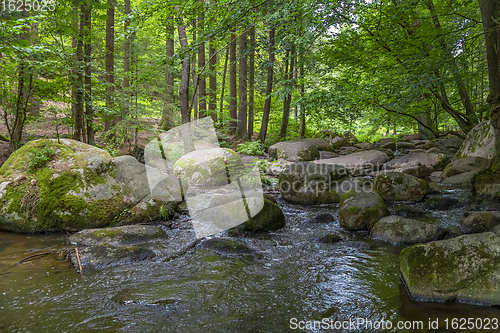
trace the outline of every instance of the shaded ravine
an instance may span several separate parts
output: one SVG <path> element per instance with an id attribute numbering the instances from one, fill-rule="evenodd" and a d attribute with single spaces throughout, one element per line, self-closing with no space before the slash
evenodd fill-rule
<path id="1" fill-rule="evenodd" d="M 338 205 L 302 206 L 279 200 L 287 219 L 287 226 L 282 230 L 259 235 L 232 238 L 249 246 L 254 254 L 235 256 L 221 256 L 210 250 L 198 248 L 167 262 L 160 260 L 123 265 L 94 270 L 86 269 L 81 277 L 67 260 L 58 260 L 56 253 L 30 260 L 14 266 L 16 262 L 34 253 L 56 251 L 68 247 L 66 235 L 19 235 L 0 232 L 0 332 L 194 332 L 259 332 L 290 332 L 290 320 L 321 320 L 325 318 L 342 321 L 361 317 L 371 320 L 391 320 L 395 326 L 398 320 L 423 321 L 425 330 L 385 330 L 395 332 L 428 332 L 428 321 L 438 317 L 443 324 L 445 318 L 499 318 L 500 309 L 450 303 L 421 303 L 411 301 L 400 279 L 398 258 L 401 247 L 370 239 L 367 233 L 346 231 L 338 225 Z M 447 227 L 457 227 L 462 214 L 461 208 L 445 211 L 433 211 L 429 217 L 417 218 Z M 326 212 L 335 216 L 335 223 L 306 223 L 307 219 Z M 317 238 L 331 233 L 340 234 L 344 240 L 333 244 L 322 244 Z M 462 198 L 462 191 L 447 191 L 444 195 Z M 388 205 L 392 211 L 400 204 Z M 367 332 L 374 331 L 360 329 L 351 332 Z M 446 332 L 443 326 L 438 332 Z"/>

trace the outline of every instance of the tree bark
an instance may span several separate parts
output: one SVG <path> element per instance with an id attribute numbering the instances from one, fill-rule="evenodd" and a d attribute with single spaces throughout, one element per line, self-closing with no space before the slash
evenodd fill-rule
<path id="1" fill-rule="evenodd" d="M 231 37 L 229 48 L 230 52 L 230 60 L 229 77 L 230 93 L 229 114 L 230 118 L 231 118 L 229 122 L 230 132 L 234 133 L 236 129 L 237 109 L 237 99 L 236 101 L 237 96 L 236 63 L 236 37 L 233 29 Z"/>
<path id="2" fill-rule="evenodd" d="M 299 115 L 300 121 L 299 130 L 301 138 L 305 138 L 306 121 L 305 112 L 305 107 L 303 102 L 301 100 L 300 107 Z M 299 48 L 299 55 L 298 60 L 299 66 L 298 64 L 299 69 L 298 78 L 303 79 L 305 74 L 304 69 L 304 62 L 303 49 L 300 45 Z M 301 79 L 301 83 L 298 88 L 299 88 L 299 93 L 302 99 L 304 97 L 305 91 L 305 83 Z"/>
<path id="3" fill-rule="evenodd" d="M 286 137 L 288 122 L 289 122 L 291 99 L 292 99 L 293 79 L 294 78 L 293 73 L 293 69 L 295 66 L 295 44 L 292 43 L 291 48 L 287 53 L 286 66 L 285 64 L 286 72 L 286 77 L 287 81 L 286 85 L 288 90 L 288 93 L 284 101 L 283 115 L 280 133 L 279 136 L 283 138 Z"/>
<path id="4" fill-rule="evenodd" d="M 198 119 L 199 115 L 198 114 L 198 104 L 199 90 L 194 88 L 194 86 L 195 88 L 197 81 L 198 83 L 196 70 L 197 66 L 197 54 L 196 52 L 193 56 L 191 72 L 192 79 L 193 85 L 193 117 L 194 119 Z M 197 34 L 196 31 L 197 26 L 196 19 L 194 19 L 192 24 L 193 26 L 193 34 L 192 38 L 193 44 L 196 43 Z"/>
<path id="5" fill-rule="evenodd" d="M 247 45 L 247 37 L 245 32 L 242 32 L 239 37 L 239 60 L 238 83 L 238 96 L 239 100 L 238 117 L 238 129 L 239 135 L 242 139 L 246 140 L 248 136 L 247 131 L 247 81 L 247 59 L 245 54 Z"/>
<path id="6" fill-rule="evenodd" d="M 172 58 L 174 54 L 174 27 L 173 25 L 174 17 L 167 17 L 167 22 L 166 55 L 166 60 L 165 83 L 165 95 L 163 111 L 160 126 L 162 130 L 168 130 L 174 126 L 173 122 L 174 96 L 174 78 L 172 62 Z"/>
<path id="7" fill-rule="evenodd" d="M 124 74 L 123 83 L 124 97 L 123 95 L 124 101 L 123 100 L 122 118 L 129 114 L 129 94 L 128 89 L 130 86 L 130 53 L 131 35 L 129 35 L 128 31 L 130 24 L 130 19 L 127 17 L 131 14 L 131 9 L 130 0 L 124 0 L 124 13 L 126 16 L 124 23 L 124 33 L 125 37 L 124 42 L 123 67 Z"/>
<path id="8" fill-rule="evenodd" d="M 183 124 L 190 122 L 190 115 L 191 113 L 189 107 L 189 87 L 190 65 L 190 60 L 188 55 L 186 54 L 183 60 L 181 78 L 180 86 L 179 91 L 179 98 L 181 115 Z M 179 24 L 178 31 L 181 48 L 184 52 L 188 46 L 185 26 Z"/>
<path id="9" fill-rule="evenodd" d="M 217 121 L 217 112 L 216 114 L 217 108 L 217 75 L 216 71 L 217 59 L 216 51 L 212 42 L 209 45 L 209 104 L 208 109 L 214 123 Z"/>
<path id="10" fill-rule="evenodd" d="M 111 128 L 115 116 L 114 113 L 114 44 L 114 26 L 115 4 L 114 0 L 108 0 L 109 7 L 107 11 L 106 30 L 106 50 L 105 67 L 106 75 L 105 74 L 106 81 L 106 106 L 108 115 L 105 119 L 104 130 L 107 131 Z"/>
<path id="11" fill-rule="evenodd" d="M 485 33 L 485 40 L 488 69 L 489 83 L 489 94 L 487 100 L 490 107 L 490 117 L 492 126 L 495 128 L 497 144 L 496 145 L 498 154 L 499 150 L 498 149 L 500 145 L 500 3 L 496 0 L 479 0 L 479 4 Z"/>
<path id="12" fill-rule="evenodd" d="M 248 92 L 248 136 L 251 141 L 254 129 L 254 105 L 255 83 L 255 46 L 256 48 L 255 39 L 255 26 L 252 26 L 249 32 L 250 38 L 250 51 L 249 66 L 248 87 L 249 91 Z"/>
<path id="13" fill-rule="evenodd" d="M 206 78 L 204 69 L 206 61 L 205 52 L 205 44 L 202 40 L 198 52 L 198 65 L 199 95 L 198 93 L 199 101 L 199 118 L 203 118 L 206 117 L 207 103 L 206 98 L 207 94 L 206 90 Z M 204 8 L 198 18 L 198 24 L 200 32 L 200 36 L 203 32 L 204 28 Z"/>
<path id="14" fill-rule="evenodd" d="M 85 77 L 84 81 L 85 85 L 85 108 L 86 130 L 87 138 L 86 142 L 91 145 L 95 145 L 95 142 L 93 126 L 93 118 L 94 114 L 92 96 L 91 64 L 91 55 L 92 51 L 91 36 L 91 29 L 92 27 L 91 22 L 92 2 L 88 0 L 86 4 L 84 2 L 85 10 L 85 24 L 84 51 Z"/>
<path id="15" fill-rule="evenodd" d="M 80 8 L 80 23 L 79 34 L 77 42 L 76 54 L 77 68 L 76 84 L 75 105 L 74 133 L 73 137 L 75 140 L 82 141 L 83 123 L 84 115 L 83 92 L 83 85 L 82 87 L 83 79 L 82 67 L 83 61 L 83 43 L 85 24 L 85 16 L 84 3 Z"/>
<path id="16" fill-rule="evenodd" d="M 229 54 L 229 47 L 226 51 L 224 68 L 223 75 L 222 84 L 222 88 L 220 100 L 219 122 L 221 126 L 223 122 L 223 110 L 224 104 L 225 88 L 225 84 L 227 73 Z"/>
<path id="17" fill-rule="evenodd" d="M 266 138 L 270 112 L 271 106 L 271 97 L 273 82 L 274 68 L 275 54 L 274 56 L 275 33 L 275 29 L 276 28 L 272 27 L 269 32 L 269 46 L 268 50 L 269 58 L 267 72 L 266 97 L 263 111 L 263 115 L 258 139 L 264 144 Z"/>

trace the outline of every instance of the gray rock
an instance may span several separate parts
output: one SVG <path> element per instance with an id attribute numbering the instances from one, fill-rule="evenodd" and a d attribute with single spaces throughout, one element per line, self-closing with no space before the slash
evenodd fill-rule
<path id="1" fill-rule="evenodd" d="M 331 144 L 324 140 L 322 139 L 315 138 L 311 139 L 304 139 L 300 141 L 302 142 L 313 145 L 314 146 L 321 152 L 322 151 L 330 151 L 330 152 L 334 151 L 334 149 Z"/>
<path id="2" fill-rule="evenodd" d="M 398 216 L 388 216 L 381 219 L 375 223 L 370 232 L 371 236 L 374 238 L 397 244 L 411 245 L 419 243 L 425 243 L 436 240 L 440 240 L 447 236 L 448 232 L 444 229 L 430 224 L 411 219 L 405 218 Z"/>
<path id="3" fill-rule="evenodd" d="M 426 215 L 428 213 L 426 210 L 411 206 L 403 205 L 394 209 L 394 214 L 403 217 L 407 217 L 409 218 L 414 217 L 418 217 Z"/>
<path id="4" fill-rule="evenodd" d="M 447 148 L 460 149 L 464 141 L 465 140 L 458 137 L 449 137 L 441 140 L 441 144 Z"/>
<path id="5" fill-rule="evenodd" d="M 232 256 L 237 255 L 247 255 L 255 252 L 246 245 L 236 241 L 228 239 L 216 238 L 206 240 L 202 241 L 198 246 L 198 248 L 205 249 L 213 250 L 215 252 L 220 255 Z"/>
<path id="6" fill-rule="evenodd" d="M 366 142 L 360 142 L 355 145 L 355 147 L 356 147 L 363 150 L 370 150 L 374 148 L 374 145 L 372 143 Z"/>
<path id="7" fill-rule="evenodd" d="M 343 134 L 338 133 L 334 131 L 325 129 L 320 131 L 315 134 L 315 138 L 318 138 L 326 141 L 331 144 L 334 148 L 338 148 L 344 146 L 346 146 L 350 144 L 348 140 L 345 138 Z"/>
<path id="8" fill-rule="evenodd" d="M 500 248 L 500 240 L 496 234 L 491 232 L 465 235 L 450 239 L 430 242 L 426 244 L 410 246 L 402 250 L 399 261 L 402 275 L 412 299 L 419 301 L 435 301 L 439 302 L 454 301 L 465 303 L 483 305 L 500 305 L 500 299 Z"/>
<path id="9" fill-rule="evenodd" d="M 332 244 L 342 241 L 342 237 L 336 234 L 330 234 L 323 236 L 318 239 L 319 241 L 320 242 L 326 244 Z"/>
<path id="10" fill-rule="evenodd" d="M 465 232 L 470 233 L 475 233 L 489 231 L 496 227 L 498 225 L 500 225 L 500 211 L 482 211 L 480 212 L 471 212 L 462 222 L 463 227 L 464 225 Z"/>
<path id="11" fill-rule="evenodd" d="M 389 143 L 393 143 L 395 142 L 394 139 L 390 138 L 383 138 L 381 139 L 380 139 L 377 143 L 381 145 Z"/>
<path id="12" fill-rule="evenodd" d="M 330 203 L 339 202 L 340 196 L 352 186 L 348 179 L 349 171 L 344 167 L 339 165 L 327 164 L 319 164 L 308 162 L 298 162 L 291 165 L 280 174 L 279 179 L 279 188 L 283 198 L 294 202 L 311 204 Z"/>
<path id="13" fill-rule="evenodd" d="M 416 147 L 416 145 L 412 143 L 408 142 L 404 142 L 400 141 L 396 143 L 396 147 L 398 150 L 401 149 L 415 149 Z"/>
<path id="14" fill-rule="evenodd" d="M 428 177 L 432 172 L 443 170 L 450 161 L 448 157 L 443 154 L 431 154 L 412 151 L 408 154 L 384 164 L 384 169 L 407 173 L 417 177 Z"/>
<path id="15" fill-rule="evenodd" d="M 340 155 L 334 152 L 326 151 L 320 151 L 320 159 L 327 159 L 334 158 L 339 156 Z"/>
<path id="16" fill-rule="evenodd" d="M 393 140 L 392 142 L 388 142 L 380 145 L 380 148 L 385 149 L 396 150 L 396 144 Z"/>
<path id="17" fill-rule="evenodd" d="M 320 213 L 314 217 L 306 220 L 305 223 L 330 223 L 335 221 L 334 217 L 331 214 L 327 213 Z"/>
<path id="18" fill-rule="evenodd" d="M 429 196 L 425 201 L 422 206 L 422 208 L 429 210 L 437 210 L 442 211 L 451 209 L 461 207 L 461 205 L 460 201 L 452 197 L 442 196 Z"/>
<path id="19" fill-rule="evenodd" d="M 452 187 L 463 188 L 468 189 L 472 189 L 474 184 L 475 178 L 478 172 L 476 171 L 470 171 L 472 172 L 468 172 L 455 175 L 447 178 L 442 181 L 442 184 L 448 185 Z"/>
<path id="20" fill-rule="evenodd" d="M 491 125 L 490 121 L 483 121 L 475 126 L 467 135 L 465 140 L 460 148 L 456 153 L 457 159 L 469 157 L 482 157 L 487 159 L 491 159 L 497 155 L 494 143 L 495 141 L 495 136 L 493 127 Z"/>
<path id="21" fill-rule="evenodd" d="M 80 245 L 88 246 L 92 245 L 107 244 L 115 246 L 138 244 L 154 240 L 164 236 L 164 232 L 159 226 L 147 225 L 128 225 L 130 226 L 112 227 L 110 228 L 86 229 L 69 236 L 70 243 Z"/>
<path id="22" fill-rule="evenodd" d="M 280 207 L 276 204 L 269 200 L 264 199 L 264 205 L 262 209 L 258 214 L 254 216 L 249 220 L 229 230 L 229 235 L 239 235 L 245 232 L 263 232 L 277 230 L 282 228 L 286 225 L 285 217 Z M 220 211 L 230 214 L 230 207 L 224 206 L 219 207 Z"/>
<path id="23" fill-rule="evenodd" d="M 291 141 L 289 142 L 280 142 L 275 144 L 270 147 L 268 151 L 270 156 L 274 158 L 287 160 L 292 162 L 305 161 L 310 161 L 315 160 L 320 158 L 319 150 L 315 144 L 310 142 L 302 141 Z M 326 141 L 325 144 L 329 144 Z"/>
<path id="24" fill-rule="evenodd" d="M 422 200 L 430 191 L 430 186 L 426 181 L 405 173 L 397 172 L 389 172 L 384 174 L 377 176 L 373 184 L 374 191 L 380 195 L 383 200 L 396 201 L 406 201 L 417 202 Z"/>
<path id="25" fill-rule="evenodd" d="M 343 194 L 341 198 L 341 203 L 339 209 L 339 221 L 341 226 L 349 230 L 368 230 L 377 221 L 382 217 L 388 215 L 388 211 L 382 199 L 375 193 L 362 190 L 355 190 L 353 189 Z"/>
<path id="26" fill-rule="evenodd" d="M 381 167 L 382 164 L 386 162 L 389 158 L 386 154 L 380 151 L 376 150 L 371 150 L 369 151 L 364 151 L 355 153 L 348 155 L 330 159 L 319 160 L 314 162 L 318 164 L 328 164 L 339 165 L 343 166 L 348 169 L 351 174 L 355 176 L 360 176 L 368 174 Z"/>
<path id="27" fill-rule="evenodd" d="M 457 175 L 474 171 L 477 172 L 486 170 L 490 164 L 490 160 L 480 157 L 468 157 L 466 158 L 458 159 L 447 165 L 443 172 L 443 178 L 448 178 Z"/>
<path id="28" fill-rule="evenodd" d="M 98 245 L 94 245 L 79 249 L 79 255 L 82 268 L 87 266 L 99 268 L 111 265 L 127 263 L 135 261 L 139 261 L 156 258 L 156 254 L 151 250 L 137 245 L 119 246 L 114 246 L 107 244 L 102 244 Z M 69 256 L 72 263 L 75 267 L 78 267 L 78 261 L 75 252 L 71 252 Z"/>

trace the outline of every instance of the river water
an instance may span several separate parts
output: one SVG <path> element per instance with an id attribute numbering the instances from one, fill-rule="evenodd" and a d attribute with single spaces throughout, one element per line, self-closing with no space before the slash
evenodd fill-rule
<path id="1" fill-rule="evenodd" d="M 398 257 L 402 247 L 370 239 L 366 233 L 344 231 L 335 220 L 332 224 L 304 223 L 308 218 L 327 212 L 338 218 L 338 205 L 307 206 L 290 204 L 279 200 L 287 220 L 287 226 L 281 230 L 264 234 L 233 238 L 253 249 L 253 254 L 234 256 L 219 255 L 210 250 L 197 248 L 176 259 L 166 262 L 159 260 L 122 265 L 98 269 L 84 269 L 84 275 L 79 275 L 67 260 L 60 260 L 56 253 L 32 258 L 15 265 L 20 260 L 33 254 L 56 251 L 70 247 L 65 234 L 35 235 L 22 235 L 0 232 L 0 332 L 288 332 L 292 331 L 293 323 L 317 320 L 347 321 L 362 318 L 373 321 L 392 321 L 392 329 L 379 330 L 366 328 L 330 330 L 337 332 L 458 332 L 459 330 L 446 329 L 445 319 L 451 328 L 452 318 L 500 318 L 500 309 L 452 303 L 429 303 L 415 302 L 410 299 L 400 278 Z M 463 214 L 462 209 L 434 212 L 421 220 L 442 225 L 456 231 Z M 332 244 L 320 243 L 317 238 L 332 233 L 336 233 L 344 237 L 342 241 Z M 397 329 L 398 321 L 409 321 L 407 327 L 423 324 L 424 329 Z M 448 191 L 445 195 L 461 198 L 462 191 Z M 438 319 L 439 329 L 429 329 L 429 322 Z M 313 332 L 326 331 L 317 326 L 304 331 Z M 484 332 L 484 330 L 469 330 L 466 332 Z"/>

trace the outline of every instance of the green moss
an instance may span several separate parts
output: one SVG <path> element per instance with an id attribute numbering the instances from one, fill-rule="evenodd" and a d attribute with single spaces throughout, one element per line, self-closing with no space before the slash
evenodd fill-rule
<path id="1" fill-rule="evenodd" d="M 101 229 L 103 230 L 98 230 L 93 232 L 93 236 L 99 239 L 102 238 L 108 238 L 115 237 L 125 233 L 121 230 L 117 229 Z"/>

